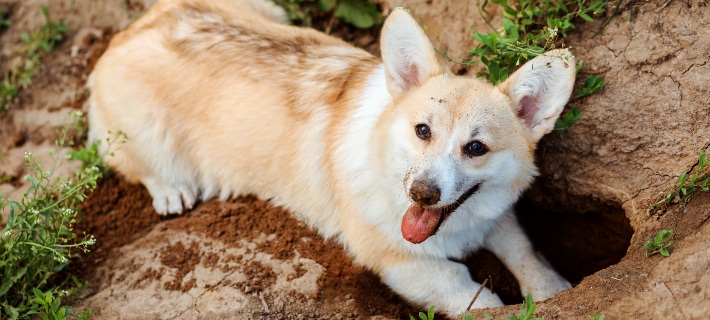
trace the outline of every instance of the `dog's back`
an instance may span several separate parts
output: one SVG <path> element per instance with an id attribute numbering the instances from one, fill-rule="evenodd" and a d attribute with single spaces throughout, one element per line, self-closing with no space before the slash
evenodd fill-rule
<path id="1" fill-rule="evenodd" d="M 324 186 L 330 183 L 329 178 L 319 174 L 326 165 L 324 156 L 316 161 L 305 159 L 313 154 L 325 154 L 328 120 L 347 110 L 353 97 L 348 96 L 346 89 L 358 86 L 378 62 L 374 57 L 341 41 L 313 30 L 283 25 L 279 9 L 264 1 L 222 1 L 214 2 L 173 0 L 161 2 L 136 23 L 113 39 L 108 50 L 98 63 L 91 77 L 92 95 L 90 101 L 90 140 L 100 140 L 110 131 L 124 131 L 131 141 L 105 160 L 131 180 L 143 182 L 151 192 L 156 209 L 161 213 L 180 212 L 194 204 L 198 195 L 206 199 L 218 194 L 222 199 L 234 194 L 255 193 L 268 198 L 278 195 L 275 203 L 285 203 L 296 212 L 326 211 L 333 208 L 312 208 L 313 204 L 305 199 L 331 199 Z"/>

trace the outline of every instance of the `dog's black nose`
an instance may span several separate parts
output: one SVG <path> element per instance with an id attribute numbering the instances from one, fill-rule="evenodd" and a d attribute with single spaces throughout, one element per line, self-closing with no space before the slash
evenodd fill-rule
<path id="1" fill-rule="evenodd" d="M 412 200 L 416 202 L 417 204 L 427 206 L 433 205 L 439 202 L 441 194 L 440 190 L 434 181 L 430 180 L 415 180 L 412 184 L 409 194 Z"/>

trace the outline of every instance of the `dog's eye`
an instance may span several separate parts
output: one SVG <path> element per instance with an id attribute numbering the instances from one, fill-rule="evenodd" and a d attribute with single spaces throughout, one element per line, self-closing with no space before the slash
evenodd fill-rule
<path id="1" fill-rule="evenodd" d="M 481 156 L 487 153 L 488 149 L 486 145 L 481 142 L 476 140 L 467 144 L 463 147 L 463 151 L 466 155 L 471 156 Z"/>
<path id="2" fill-rule="evenodd" d="M 424 124 L 419 124 L 415 127 L 415 131 L 418 137 L 423 140 L 427 140 L 430 139 L 431 135 L 431 131 L 428 125 Z"/>

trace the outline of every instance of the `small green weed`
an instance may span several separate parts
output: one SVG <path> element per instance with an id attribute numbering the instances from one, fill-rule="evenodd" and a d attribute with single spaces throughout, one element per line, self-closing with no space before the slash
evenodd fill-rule
<path id="1" fill-rule="evenodd" d="M 23 319 L 34 317 L 45 319 L 88 318 L 90 311 L 77 315 L 73 313 L 71 307 L 62 305 L 61 299 L 65 297 L 76 297 L 88 285 L 79 282 L 71 276 L 74 286 L 56 277 L 57 273 L 64 269 L 77 252 L 87 252 L 96 240 L 92 235 L 77 236 L 73 229 L 81 202 L 85 200 L 88 193 L 95 189 L 97 180 L 102 177 L 101 162 L 91 155 L 71 177 L 65 178 L 55 176 L 55 170 L 60 167 L 64 159 L 60 158 L 59 148 L 72 145 L 69 132 L 83 114 L 76 112 L 72 123 L 58 131 L 59 138 L 55 141 L 57 151 L 50 153 L 53 163 L 51 169 L 45 170 L 31 153 L 25 153 L 25 165 L 30 173 L 24 178 L 31 183 L 31 187 L 25 192 L 19 202 L 7 199 L 0 199 L 0 209 L 9 209 L 9 215 L 4 232 L 0 236 L 0 245 L 3 249 L 0 260 L 0 318 Z M 97 150 L 99 141 L 83 150 L 79 150 L 77 154 L 95 155 L 91 150 Z M 110 149 L 112 141 L 108 141 Z"/>
<path id="2" fill-rule="evenodd" d="M 366 29 L 382 23 L 383 19 L 381 14 L 375 4 L 368 0 L 271 0 L 286 10 L 290 20 L 311 27 L 313 15 L 317 13 L 329 13 L 334 17 L 359 28 Z"/>
<path id="3" fill-rule="evenodd" d="M 541 318 L 533 317 L 536 308 L 536 304 L 532 300 L 531 294 L 527 294 L 520 309 L 518 316 L 513 315 L 509 316 L 509 320 L 544 320 Z"/>
<path id="4" fill-rule="evenodd" d="M 645 246 L 647 256 L 650 256 L 659 252 L 662 256 L 666 257 L 670 255 L 668 248 L 672 245 L 672 241 L 668 241 L 673 234 L 673 230 L 659 230 L 655 237 L 650 237 Z"/>
<path id="5" fill-rule="evenodd" d="M 464 320 L 475 320 L 478 318 L 475 316 L 467 316 L 465 310 L 463 313 L 462 311 L 461 319 Z"/>
<path id="6" fill-rule="evenodd" d="M 434 320 L 435 311 L 433 306 L 431 306 L 430 308 L 429 306 L 427 313 L 421 312 L 419 312 L 418 317 L 419 315 L 419 320 Z M 411 316 L 410 316 L 410 320 L 418 320 Z"/>
<path id="7" fill-rule="evenodd" d="M 593 313 L 591 317 L 590 316 L 590 320 L 605 320 L 605 315 L 601 314 L 597 315 L 597 313 Z"/>
<path id="8" fill-rule="evenodd" d="M 57 21 L 52 20 L 46 6 L 42 6 L 41 11 L 45 18 L 44 24 L 38 29 L 31 33 L 22 33 L 20 38 L 23 43 L 23 56 L 20 62 L 10 67 L 8 71 L 4 74 L 3 80 L 0 84 L 0 112 L 4 111 L 9 103 L 16 99 L 21 88 L 31 85 L 34 77 L 41 64 L 42 55 L 54 50 L 55 46 L 63 39 L 64 35 L 69 29 L 61 20 Z"/>
<path id="9" fill-rule="evenodd" d="M 647 215 L 650 215 L 652 210 L 660 206 L 666 206 L 675 202 L 676 202 L 684 206 L 694 194 L 699 191 L 710 191 L 710 167 L 705 150 L 702 150 L 699 157 L 694 173 L 689 175 L 687 170 L 682 171 L 675 185 L 669 193 L 661 200 L 650 205 L 647 210 Z"/>
<path id="10" fill-rule="evenodd" d="M 0 8 L 0 31 L 1 31 L 6 28 L 10 27 L 12 23 L 9 17 L 8 18 L 8 13 L 5 8 Z"/>
<path id="11" fill-rule="evenodd" d="M 607 85 L 605 81 L 604 77 L 600 77 L 596 75 L 592 74 L 593 75 L 588 76 L 585 81 L 582 87 L 578 91 L 574 98 L 576 99 L 580 98 L 597 93 Z"/>
<path id="12" fill-rule="evenodd" d="M 607 85 L 604 78 L 593 74 L 588 77 L 572 99 L 574 100 L 597 93 Z M 570 106 L 570 108 L 558 118 L 555 124 L 554 130 L 558 131 L 561 138 L 564 138 L 564 131 L 573 125 L 582 115 L 582 110 L 574 106 Z M 576 70 L 580 70 L 583 66 L 584 61 L 581 61 Z"/>
<path id="13" fill-rule="evenodd" d="M 555 124 L 554 130 L 559 131 L 560 137 L 564 137 L 564 130 L 572 126 L 582 115 L 582 110 L 575 106 L 571 106 L 569 110 L 563 114 L 560 118 L 558 118 Z"/>

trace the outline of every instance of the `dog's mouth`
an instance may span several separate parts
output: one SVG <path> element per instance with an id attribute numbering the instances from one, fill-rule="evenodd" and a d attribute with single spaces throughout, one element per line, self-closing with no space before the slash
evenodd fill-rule
<path id="1" fill-rule="evenodd" d="M 479 189 L 480 183 L 474 186 L 467 191 L 459 198 L 451 204 L 442 207 L 434 208 L 421 206 L 416 203 L 409 207 L 403 218 L 401 228 L 402 236 L 408 241 L 417 244 L 422 242 L 434 235 L 448 218 L 455 211 L 471 196 Z"/>

